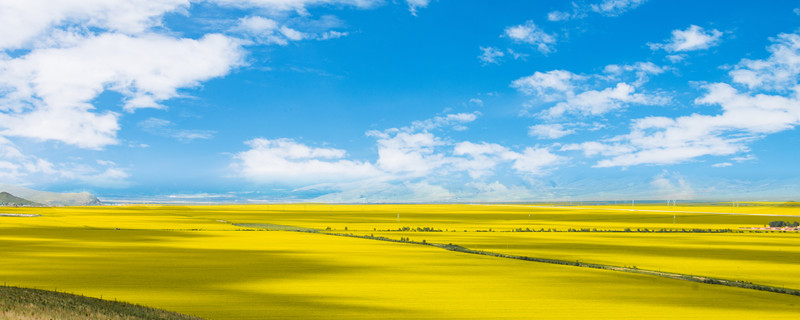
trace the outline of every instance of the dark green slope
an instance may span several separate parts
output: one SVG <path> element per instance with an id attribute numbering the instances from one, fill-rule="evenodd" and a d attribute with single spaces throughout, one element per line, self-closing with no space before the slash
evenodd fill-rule
<path id="1" fill-rule="evenodd" d="M 9 205 L 20 205 L 37 206 L 41 206 L 41 204 L 21 198 L 15 196 L 7 192 L 0 192 L 0 205 L 8 206 Z"/>
<path id="2" fill-rule="evenodd" d="M 0 286 L 0 319 L 26 320 L 31 319 L 88 320 L 102 319 L 115 320 L 201 320 L 203 319 L 173 312 L 115 301 L 110 301 L 58 292 L 34 289 Z"/>

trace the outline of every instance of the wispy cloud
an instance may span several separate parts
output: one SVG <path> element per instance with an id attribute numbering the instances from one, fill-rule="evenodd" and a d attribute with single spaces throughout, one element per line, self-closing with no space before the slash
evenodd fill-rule
<path id="1" fill-rule="evenodd" d="M 429 5 L 430 1 L 431 0 L 405 0 L 408 4 L 409 10 L 410 11 L 412 15 L 417 16 L 418 10 L 418 9 L 427 7 Z"/>
<path id="2" fill-rule="evenodd" d="M 532 75 L 520 78 L 512 82 L 511 86 L 520 92 L 532 97 L 528 107 L 534 106 L 551 105 L 536 115 L 547 119 L 556 119 L 568 114 L 594 116 L 602 115 L 617 110 L 622 109 L 629 105 L 663 105 L 669 101 L 668 97 L 658 94 L 651 94 L 639 92 L 642 85 L 648 81 L 649 76 L 663 73 L 666 69 L 648 62 L 629 65 L 607 65 L 603 74 L 589 75 L 581 75 L 563 70 L 554 70 L 546 72 L 536 72 Z"/>
<path id="3" fill-rule="evenodd" d="M 506 27 L 504 31 L 504 36 L 518 43 L 525 43 L 533 46 L 542 53 L 546 54 L 554 51 L 554 45 L 556 41 L 556 36 L 553 34 L 547 33 L 537 26 L 533 21 L 529 20 L 523 24 Z"/>
<path id="4" fill-rule="evenodd" d="M 214 131 L 206 130 L 199 130 L 179 129 L 175 128 L 175 124 L 167 120 L 158 118 L 149 118 L 138 123 L 139 128 L 148 133 L 161 136 L 173 138 L 183 142 L 188 142 L 199 139 L 204 140 L 211 139 L 215 133 Z"/>
<path id="5" fill-rule="evenodd" d="M 572 8 L 568 11 L 552 11 L 547 14 L 548 21 L 565 21 L 575 19 L 581 19 L 587 17 L 589 13 L 594 13 L 609 17 L 613 17 L 618 16 L 626 12 L 634 9 L 645 3 L 648 0 L 605 0 L 601 2 L 590 4 L 580 4 L 576 2 L 572 2 Z"/>
<path id="6" fill-rule="evenodd" d="M 716 46 L 721 42 L 722 32 L 716 29 L 706 30 L 703 28 L 696 25 L 691 25 L 690 27 L 684 30 L 672 30 L 672 37 L 664 43 L 649 43 L 648 46 L 653 50 L 664 50 L 671 53 L 704 50 Z"/>
<path id="7" fill-rule="evenodd" d="M 694 100 L 697 105 L 719 106 L 723 112 L 716 114 L 693 114 L 674 118 L 653 116 L 633 120 L 630 133 L 599 142 L 567 146 L 568 149 L 581 149 L 587 156 L 600 155 L 607 157 L 597 162 L 596 167 L 623 167 L 647 164 L 671 164 L 684 162 L 704 156 L 726 156 L 748 152 L 750 143 L 767 135 L 791 129 L 800 124 L 800 96 L 797 90 L 799 69 L 790 67 L 800 60 L 800 40 L 800 34 L 781 34 L 769 48 L 770 56 L 762 60 L 742 60 L 730 73 L 733 84 L 723 83 L 714 83 L 703 85 L 706 93 Z M 742 86 L 751 90 L 745 92 L 733 86 Z M 759 90 L 768 90 L 778 94 L 765 93 Z"/>

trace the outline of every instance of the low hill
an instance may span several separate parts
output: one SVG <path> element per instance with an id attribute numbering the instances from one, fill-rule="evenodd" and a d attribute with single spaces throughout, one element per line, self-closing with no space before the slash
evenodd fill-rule
<path id="1" fill-rule="evenodd" d="M 115 301 L 110 301 L 58 292 L 34 289 L 0 286 L 0 319 L 19 320 L 50 319 L 73 320 L 107 319 L 130 320 L 160 319 L 169 320 L 203 320 L 199 318 L 173 312 Z"/>
<path id="2" fill-rule="evenodd" d="M 102 205 L 102 203 L 93 195 L 87 192 L 75 193 L 61 193 L 40 191 L 14 185 L 0 184 L 0 192 L 6 192 L 27 200 L 45 205 L 62 206 L 81 206 Z"/>
<path id="3" fill-rule="evenodd" d="M 16 205 L 23 206 L 41 206 L 41 204 L 17 197 L 7 192 L 0 192 L 0 206 L 12 206 Z"/>

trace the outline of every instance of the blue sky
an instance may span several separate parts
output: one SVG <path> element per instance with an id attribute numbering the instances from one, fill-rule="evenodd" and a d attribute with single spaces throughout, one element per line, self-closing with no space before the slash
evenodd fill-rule
<path id="1" fill-rule="evenodd" d="M 0 182 L 53 191 L 90 191 L 107 200 L 257 202 L 283 201 L 384 202 L 659 199 L 763 200 L 796 200 L 800 186 L 796 125 L 800 124 L 800 6 L 796 2 L 617 0 L 561 1 L 343 0 L 132 0 L 0 1 L 0 131 Z"/>

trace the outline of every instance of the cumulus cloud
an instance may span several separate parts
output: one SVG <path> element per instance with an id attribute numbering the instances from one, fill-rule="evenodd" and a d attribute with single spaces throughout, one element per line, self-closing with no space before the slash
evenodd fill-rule
<path id="1" fill-rule="evenodd" d="M 629 73 L 633 73 L 636 80 L 632 83 L 638 87 L 649 81 L 650 76 L 661 74 L 671 69 L 669 67 L 659 66 L 651 62 L 638 62 L 630 65 L 621 65 L 613 64 L 605 66 L 603 70 L 604 74 L 608 75 L 610 79 L 619 79 Z"/>
<path id="2" fill-rule="evenodd" d="M 602 115 L 615 110 L 622 109 L 629 105 L 662 105 L 668 102 L 670 98 L 660 95 L 637 92 L 638 88 L 648 81 L 648 76 L 663 73 L 665 69 L 648 62 L 631 65 L 610 65 L 605 67 L 604 74 L 586 76 L 576 74 L 563 70 L 554 70 L 546 72 L 536 72 L 532 75 L 514 80 L 510 85 L 522 93 L 533 97 L 529 105 L 553 105 L 540 112 L 538 116 L 548 119 L 555 119 L 568 114 L 591 116 Z M 626 82 L 626 78 L 631 78 L 631 83 Z"/>
<path id="3" fill-rule="evenodd" d="M 181 90 L 199 87 L 205 81 L 227 75 L 231 70 L 245 65 L 248 45 L 284 45 L 290 42 L 309 39 L 326 40 L 346 36 L 347 32 L 331 30 L 343 24 L 336 18 L 328 15 L 314 21 L 306 9 L 312 6 L 344 6 L 366 9 L 385 3 L 380 0 L 68 0 L 59 1 L 32 0 L 28 1 L 3 1 L 0 5 L 0 95 L 0 138 L 17 137 L 45 141 L 54 141 L 90 149 L 100 149 L 119 142 L 117 138 L 123 113 L 114 109 L 115 105 L 98 105 L 96 99 L 106 92 L 117 92 L 122 98 L 122 110 L 131 113 L 142 108 L 162 108 L 165 101 L 186 95 Z M 218 20 L 210 24 L 222 33 L 210 33 L 205 28 L 196 28 L 200 35 L 189 38 L 171 31 L 164 21 L 165 15 L 175 13 L 189 16 L 192 5 L 197 3 L 230 9 L 255 9 L 259 14 L 231 21 Z M 127 170 L 114 167 L 95 172 L 91 167 L 56 164 L 48 166 L 58 169 L 61 177 L 96 185 L 112 185 L 127 178 Z M 211 138 L 212 131 L 175 129 L 171 123 L 151 122 L 142 128 L 156 134 L 169 136 L 184 141 Z M 47 168 L 45 160 L 18 160 L 14 162 L 2 160 L 3 176 L 26 176 L 25 168 Z M 428 5 L 428 0 L 407 0 L 412 13 Z"/>
<path id="4" fill-rule="evenodd" d="M 209 33 L 196 38 L 182 38 L 162 30 L 164 14 L 171 13 L 187 14 L 194 0 L 108 0 L 73 0 L 57 1 L 30 0 L 0 3 L 0 50 L 17 50 L 14 55 L 0 55 L 0 93 L 0 134 L 63 142 L 85 148 L 97 149 L 116 143 L 120 114 L 91 102 L 103 92 L 114 91 L 122 94 L 124 111 L 132 112 L 139 108 L 161 108 L 161 102 L 181 96 L 179 89 L 196 87 L 209 79 L 224 76 L 232 69 L 243 65 L 246 52 L 243 46 L 248 43 L 228 35 Z M 234 28 L 241 37 L 258 44 L 279 44 L 306 39 L 333 39 L 343 36 L 347 33 L 315 27 L 318 31 L 310 34 L 261 16 L 243 17 Z M 377 0 L 212 0 L 207 2 L 217 6 L 233 8 L 260 8 L 272 13 L 292 11 L 305 15 L 308 6 L 337 5 L 371 8 L 381 2 Z M 308 22 L 317 25 L 329 23 L 332 19 Z M 415 3 L 419 8 L 426 4 Z"/>
<path id="5" fill-rule="evenodd" d="M 800 35 L 796 34 L 780 34 L 767 49 L 771 54 L 767 59 L 759 60 L 742 59 L 730 73 L 734 83 L 745 85 L 750 89 L 756 89 L 782 91 L 794 90 L 794 86 L 797 84 L 800 73 Z"/>
<path id="6" fill-rule="evenodd" d="M 401 199 L 384 193 L 389 191 L 396 195 L 420 195 L 416 190 L 426 190 L 438 194 L 436 202 L 451 196 L 455 193 L 444 186 L 448 183 L 453 183 L 458 175 L 467 174 L 473 179 L 482 179 L 496 176 L 502 165 L 518 175 L 527 177 L 547 174 L 548 170 L 567 160 L 543 147 L 525 147 L 517 152 L 511 148 L 488 142 L 453 141 L 449 138 L 437 136 L 435 132 L 445 132 L 475 120 L 479 113 L 449 114 L 415 122 L 405 127 L 368 131 L 367 135 L 376 139 L 377 159 L 373 162 L 347 159 L 347 153 L 342 149 L 312 147 L 298 143 L 291 139 L 255 139 L 245 142 L 251 149 L 235 154 L 232 166 L 235 175 L 263 184 L 283 184 L 296 187 L 300 190 L 324 190 L 328 195 L 320 199 L 328 200 L 356 199 L 367 194 L 384 199 Z M 421 201 L 427 197 L 423 196 L 414 201 Z"/>
<path id="7" fill-rule="evenodd" d="M 542 30 L 532 21 L 529 20 L 523 24 L 507 27 L 504 31 L 504 35 L 516 42 L 528 44 L 535 47 L 542 53 L 549 53 L 554 51 L 554 45 L 556 41 L 555 35 L 547 33 Z"/>
<path id="8" fill-rule="evenodd" d="M 634 92 L 636 90 L 632 85 L 623 82 L 617 83 L 615 87 L 611 87 L 600 90 L 589 90 L 582 92 L 570 97 L 565 101 L 559 103 L 545 111 L 543 115 L 548 118 L 556 118 L 568 113 L 588 115 L 601 115 L 617 109 L 621 109 L 628 104 L 653 105 L 660 105 L 665 103 L 664 99 Z"/>
<path id="9" fill-rule="evenodd" d="M 173 38 L 151 34 L 136 36 L 109 33 L 84 39 L 73 47 L 40 49 L 18 58 L 6 60 L 0 70 L 0 89 L 8 93 L 0 101 L 0 110 L 7 111 L 0 114 L 0 134 L 59 141 L 85 148 L 101 148 L 106 145 L 116 143 L 116 132 L 120 129 L 117 120 L 118 114 L 106 111 L 98 113 L 90 102 L 107 89 L 121 93 L 125 97 L 124 109 L 131 112 L 139 108 L 161 108 L 159 102 L 179 95 L 178 88 L 197 86 L 202 81 L 227 74 L 231 68 L 241 64 L 244 54 L 236 40 L 217 34 L 209 34 L 198 40 Z"/>
<path id="10" fill-rule="evenodd" d="M 541 72 L 537 71 L 532 75 L 520 78 L 515 80 L 511 83 L 511 87 L 516 89 L 521 92 L 528 95 L 534 95 L 548 101 L 552 101 L 563 98 L 571 92 L 575 90 L 575 83 L 584 79 L 586 77 L 563 70 L 553 70 L 546 72 Z"/>
<path id="11" fill-rule="evenodd" d="M 3 22 L 0 26 L 0 48 L 5 49 L 27 48 L 41 41 L 56 28 L 65 24 L 72 25 L 78 25 L 89 28 L 98 28 L 126 34 L 136 34 L 161 24 L 160 17 L 166 13 L 189 7 L 190 1 L 184 0 L 68 0 L 59 1 L 35 0 L 25 1 L 4 1 L 0 6 L 0 18 Z"/>
<path id="12" fill-rule="evenodd" d="M 622 167 L 646 164 L 670 164 L 683 162 L 705 156 L 728 156 L 748 152 L 748 144 L 767 135 L 791 129 L 800 124 L 800 89 L 797 76 L 789 76 L 779 71 L 789 61 L 800 58 L 796 48 L 792 49 L 791 35 L 780 35 L 769 48 L 770 56 L 762 60 L 742 60 L 730 74 L 734 84 L 714 83 L 704 85 L 705 93 L 693 101 L 700 106 L 713 106 L 721 108 L 721 114 L 692 114 L 675 118 L 661 117 L 649 117 L 633 120 L 630 133 L 603 141 L 587 144 L 564 146 L 574 150 L 583 150 L 587 156 L 600 155 L 607 157 L 597 162 L 596 167 Z M 751 90 L 745 91 L 735 88 L 735 83 Z M 778 72 L 770 73 L 772 67 Z M 767 90 L 772 94 L 757 90 Z"/>
<path id="13" fill-rule="evenodd" d="M 298 143 L 291 139 L 270 139 L 258 138 L 244 142 L 251 149 L 236 154 L 233 158 L 237 161 L 232 165 L 238 175 L 252 181 L 259 182 L 283 184 L 291 184 L 335 181 L 339 182 L 374 177 L 380 173 L 372 164 L 342 159 L 346 156 L 345 150 L 330 148 L 317 148 Z"/>
<path id="14" fill-rule="evenodd" d="M 720 43 L 723 33 L 717 29 L 706 30 L 703 28 L 696 25 L 691 25 L 690 27 L 684 30 L 672 30 L 672 37 L 664 43 L 650 43 L 648 44 L 652 50 L 657 50 L 662 49 L 670 53 L 691 51 L 704 50 L 717 45 Z"/>
<path id="15" fill-rule="evenodd" d="M 46 183 L 72 181 L 100 187 L 122 187 L 128 185 L 127 179 L 129 175 L 126 169 L 117 167 L 115 163 L 108 161 L 97 161 L 98 166 L 76 163 L 55 163 L 39 157 L 25 154 L 20 151 L 19 147 L 6 138 L 0 137 L 0 179 L 7 183 L 25 185 L 36 183 Z"/>

